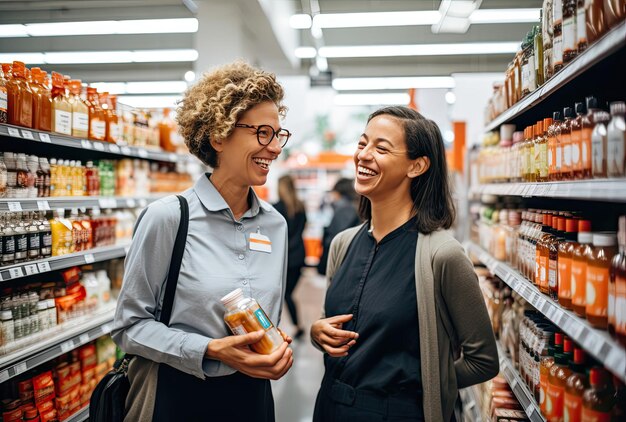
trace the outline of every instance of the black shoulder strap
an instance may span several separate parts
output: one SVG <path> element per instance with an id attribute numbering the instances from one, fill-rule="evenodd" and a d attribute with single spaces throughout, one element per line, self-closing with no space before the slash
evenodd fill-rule
<path id="1" fill-rule="evenodd" d="M 166 283 L 166 287 L 163 304 L 160 315 L 159 321 L 168 326 L 169 324 L 174 300 L 182 259 L 184 252 L 188 229 L 189 219 L 189 212 L 187 200 L 182 195 L 176 195 L 180 203 L 181 217 L 175 241 Z"/>

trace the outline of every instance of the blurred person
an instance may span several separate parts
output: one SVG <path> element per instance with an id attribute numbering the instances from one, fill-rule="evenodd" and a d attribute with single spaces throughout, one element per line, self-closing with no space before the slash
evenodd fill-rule
<path id="1" fill-rule="evenodd" d="M 271 320 L 278 325 L 287 270 L 287 228 L 284 218 L 271 206 L 257 197 L 252 187 L 265 184 L 270 167 L 290 137 L 289 131 L 281 127 L 280 120 L 286 110 L 283 104 L 284 91 L 274 75 L 239 61 L 206 72 L 198 82 L 187 90 L 178 108 L 177 120 L 189 151 L 214 170 L 201 176 L 193 187 L 182 193 L 189 205 L 189 228 L 169 326 L 158 321 L 174 240 L 181 217 L 179 203 L 173 194 L 148 206 L 139 221 L 125 264 L 124 283 L 119 297 L 114 321 L 113 338 L 124 352 L 133 355 L 128 371 L 130 390 L 127 397 L 125 421 L 159 421 L 220 419 L 274 421 L 274 405 L 269 379 L 280 379 L 292 365 L 291 338 L 283 334 L 285 342 L 270 355 L 257 354 L 247 346 L 257 342 L 265 335 L 263 330 L 242 335 L 231 335 L 223 319 L 225 309 L 219 299 L 239 287 L 248 296 L 257 299 Z M 271 239 L 271 252 L 256 250 L 250 241 L 256 232 Z"/>
<path id="2" fill-rule="evenodd" d="M 456 217 L 449 186 L 443 141 L 438 125 L 408 107 L 385 107 L 371 114 L 354 155 L 356 174 L 355 190 L 361 195 L 360 212 L 366 223 L 338 234 L 330 248 L 327 277 L 329 283 L 324 306 L 324 317 L 312 324 L 311 339 L 324 353 L 325 373 L 315 406 L 314 421 L 420 421 L 435 422 L 456 420 L 455 411 L 459 389 L 483 382 L 497 375 L 499 368 L 495 339 L 475 271 L 463 248 L 448 231 Z"/>
<path id="3" fill-rule="evenodd" d="M 328 254 L 332 240 L 339 233 L 348 228 L 353 227 L 361 223 L 356 206 L 355 198 L 356 194 L 354 190 L 354 180 L 346 178 L 341 178 L 335 184 L 330 192 L 331 200 L 331 206 L 333 209 L 333 216 L 328 226 L 324 228 L 322 243 L 322 252 L 317 269 L 319 274 L 325 275 L 327 267 Z"/>
<path id="4" fill-rule="evenodd" d="M 278 185 L 279 200 L 274 206 L 279 213 L 284 217 L 287 222 L 288 234 L 288 254 L 287 277 L 285 293 L 285 299 L 289 313 L 293 323 L 296 327 L 296 332 L 294 338 L 298 339 L 305 333 L 299 322 L 297 308 L 292 296 L 301 275 L 301 271 L 305 264 L 305 247 L 303 238 L 303 234 L 307 220 L 303 202 L 298 198 L 293 179 L 290 175 L 285 175 L 279 178 Z"/>

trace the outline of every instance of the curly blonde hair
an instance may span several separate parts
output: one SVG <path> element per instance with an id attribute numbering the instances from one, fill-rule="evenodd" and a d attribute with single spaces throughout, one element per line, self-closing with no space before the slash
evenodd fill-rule
<path id="1" fill-rule="evenodd" d="M 284 117 L 287 109 L 282 103 L 284 95 L 283 87 L 278 83 L 274 74 L 255 68 L 243 61 L 236 61 L 233 63 L 224 65 L 204 74 L 200 80 L 186 91 L 184 96 L 178 105 L 176 118 L 180 131 L 190 152 L 206 164 L 214 168 L 218 168 L 218 158 L 217 153 L 210 143 L 212 137 L 224 139 L 230 135 L 235 124 L 242 114 L 251 108 L 265 101 L 271 101 L 277 105 L 280 117 Z"/>

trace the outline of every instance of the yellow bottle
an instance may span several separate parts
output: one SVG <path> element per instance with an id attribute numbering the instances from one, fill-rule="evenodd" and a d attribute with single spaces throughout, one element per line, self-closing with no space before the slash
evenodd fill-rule
<path id="1" fill-rule="evenodd" d="M 59 186 L 59 176 L 58 171 L 59 169 L 56 158 L 50 158 L 50 196 L 52 197 L 59 196 L 58 192 Z"/>
<path id="2" fill-rule="evenodd" d="M 60 209 L 54 212 L 54 218 L 50 220 L 50 224 L 52 239 L 52 256 L 58 256 L 67 254 L 72 252 L 72 225 L 70 221 L 64 217 L 64 209 Z"/>
<path id="3" fill-rule="evenodd" d="M 83 166 L 81 161 L 77 161 L 76 165 L 73 169 L 73 196 L 85 196 L 85 170 Z"/>

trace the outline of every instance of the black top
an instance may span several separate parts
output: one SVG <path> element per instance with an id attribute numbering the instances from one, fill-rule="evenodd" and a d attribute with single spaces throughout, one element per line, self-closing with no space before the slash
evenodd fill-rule
<path id="1" fill-rule="evenodd" d="M 284 217 L 287 222 L 288 232 L 288 267 L 292 268 L 295 267 L 299 268 L 305 266 L 305 248 L 303 238 L 303 233 L 307 221 L 305 211 L 298 212 L 292 217 L 288 216 L 285 204 L 281 201 L 280 201 L 273 205 L 277 211 Z"/>
<path id="2" fill-rule="evenodd" d="M 418 235 L 413 218 L 383 238 L 378 244 L 369 231 L 369 222 L 359 231 L 349 247 L 344 261 L 337 271 L 326 295 L 325 310 L 327 317 L 353 313 L 353 319 L 344 325 L 343 329 L 356 331 L 360 336 L 346 357 L 335 358 L 325 355 L 326 374 L 358 389 L 363 389 L 383 394 L 403 394 L 421 396 L 421 379 L 419 333 L 415 281 L 415 253 Z"/>
<path id="3" fill-rule="evenodd" d="M 339 233 L 348 228 L 353 227 L 361 223 L 358 213 L 352 201 L 344 197 L 342 197 L 332 204 L 333 212 L 333 216 L 328 226 L 324 228 L 322 243 L 322 254 L 318 268 L 318 272 L 323 275 L 326 273 L 327 262 L 330 245 L 334 237 Z"/>

